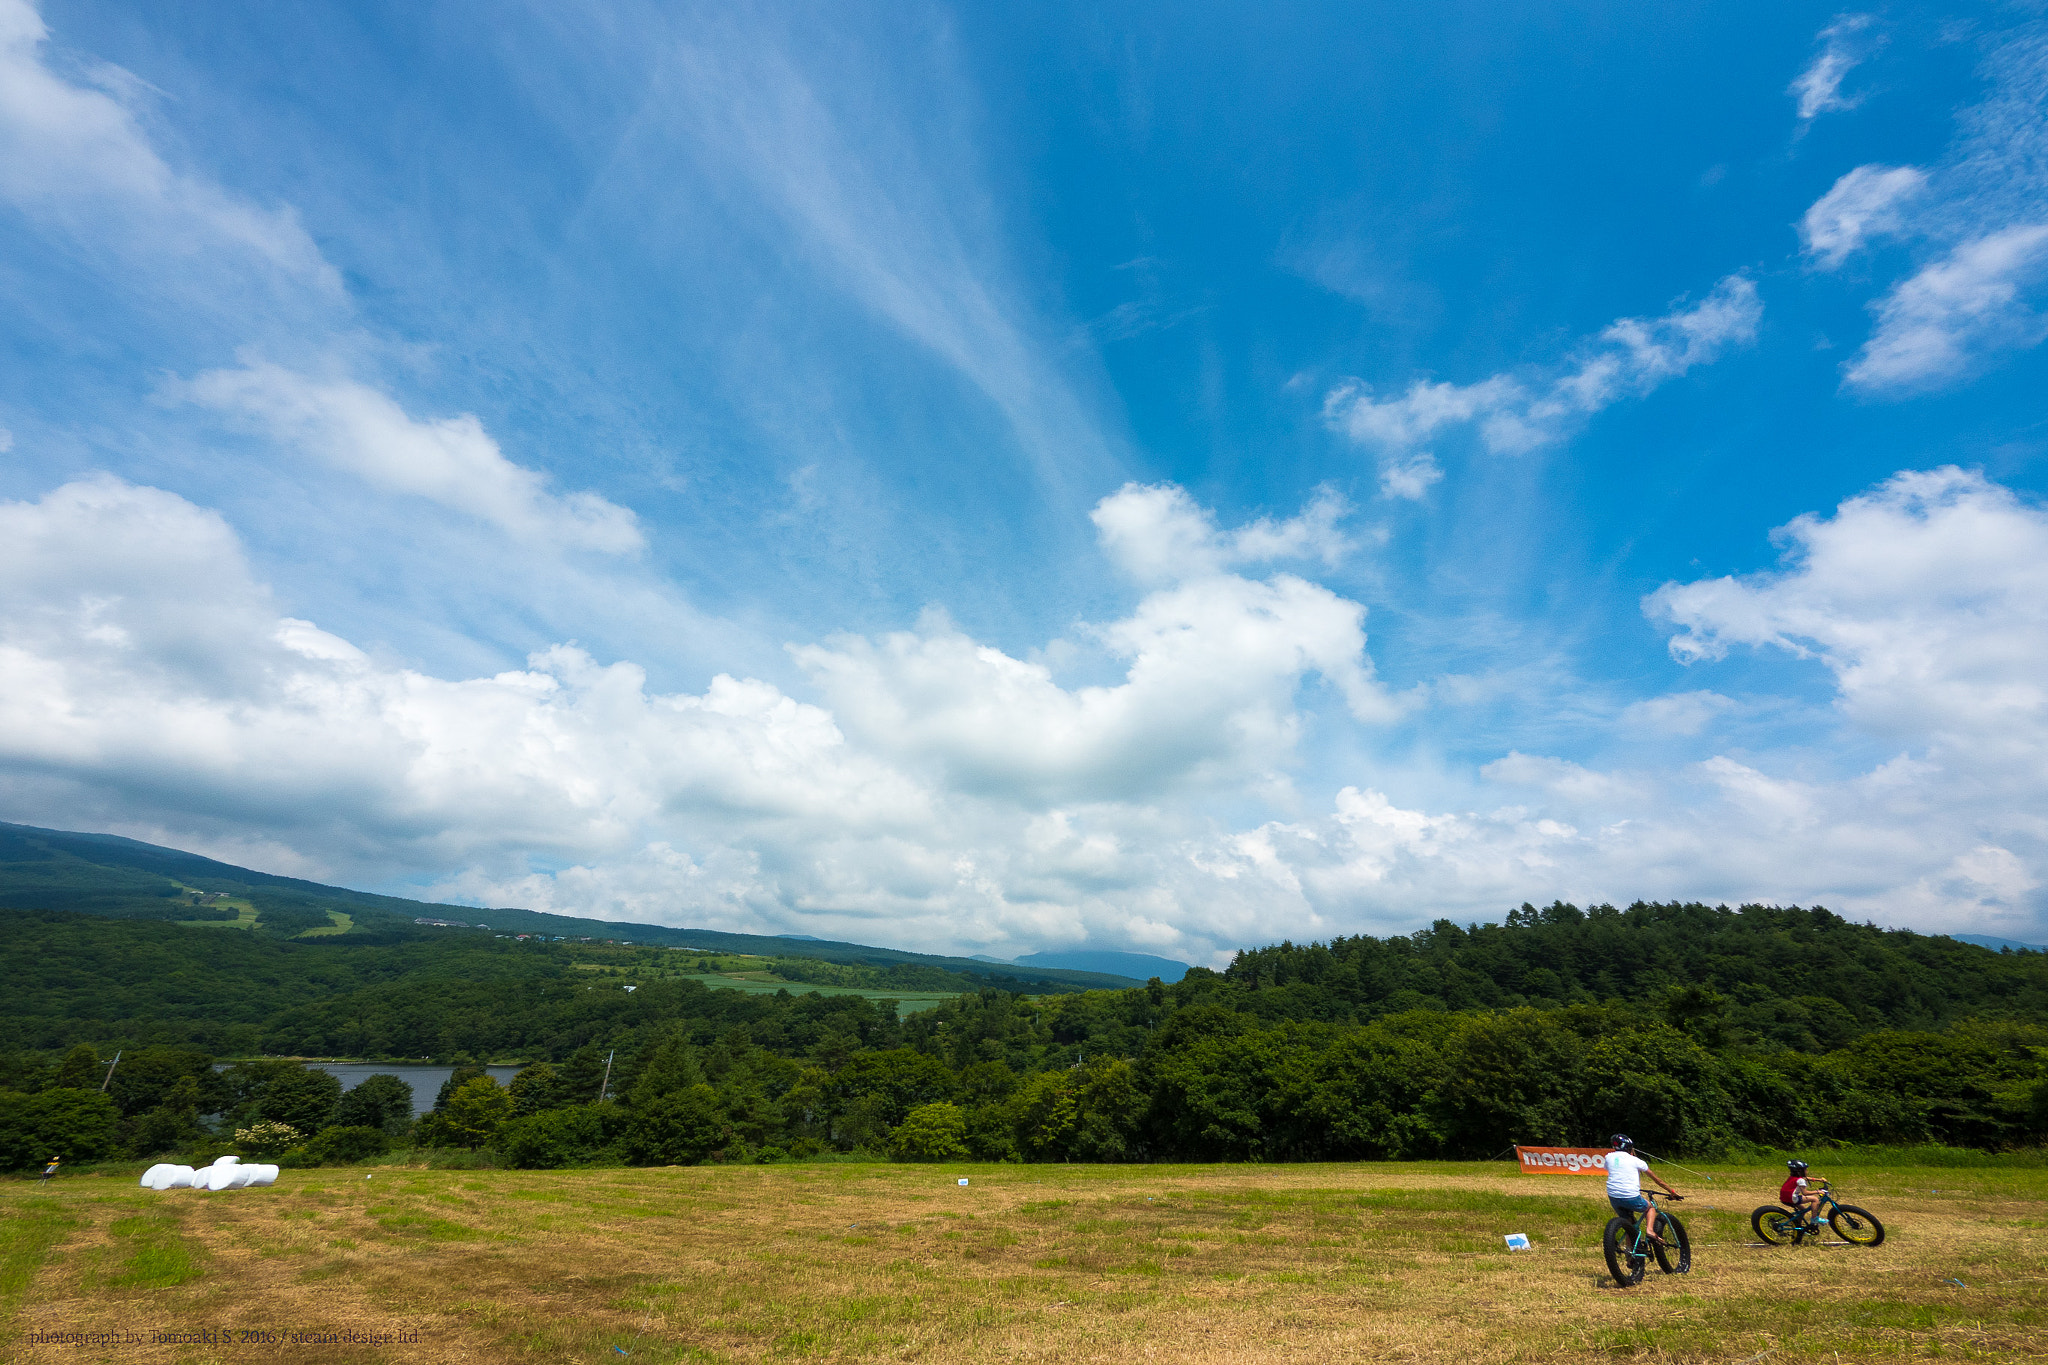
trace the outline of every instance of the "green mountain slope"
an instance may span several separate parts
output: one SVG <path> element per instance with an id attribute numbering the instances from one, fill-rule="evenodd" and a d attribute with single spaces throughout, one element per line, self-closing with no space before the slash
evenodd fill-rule
<path id="1" fill-rule="evenodd" d="M 770 957 L 799 958 L 872 967 L 920 966 L 1012 989 L 1040 992 L 1129 987 L 1140 982 L 1127 976 L 916 953 L 860 944 L 604 921 L 512 908 L 480 909 L 377 895 L 247 869 L 190 853 L 108 834 L 76 833 L 0 822 L 0 909 L 73 911 L 98 916 L 180 922 L 237 920 L 235 901 L 253 906 L 256 929 L 266 936 L 292 938 L 318 932 L 336 944 L 399 943 L 431 937 L 487 931 L 667 947 L 682 946 Z M 473 926 L 465 931 L 416 925 L 423 917 Z M 334 935 L 336 913 L 348 917 L 348 933 Z"/>

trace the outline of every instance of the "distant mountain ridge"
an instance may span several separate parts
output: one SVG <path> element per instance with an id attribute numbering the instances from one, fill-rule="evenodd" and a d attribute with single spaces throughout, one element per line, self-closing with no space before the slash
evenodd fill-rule
<path id="1" fill-rule="evenodd" d="M 1038 964 L 1003 964 L 799 936 L 759 935 L 589 919 L 507 907 L 482 909 L 378 895 L 243 868 L 199 855 L 110 834 L 71 832 L 0 822 L 0 908 L 74 911 L 103 916 L 179 921 L 226 918 L 207 903 L 206 895 L 244 900 L 256 907 L 263 931 L 290 939 L 314 929 L 333 936 L 332 911 L 354 920 L 348 933 L 327 938 L 327 942 L 385 940 L 461 932 L 415 921 L 446 921 L 503 932 L 619 941 L 879 966 L 906 964 L 937 966 L 1011 989 L 1120 989 L 1142 984 L 1143 977 Z"/>
<path id="2" fill-rule="evenodd" d="M 2048 953 L 2048 945 L 2037 944 L 1984 935 L 1957 933 L 1948 936 L 1959 941 L 1973 944 L 1994 950 L 2009 949 L 2018 952 L 2037 952 Z"/>
<path id="3" fill-rule="evenodd" d="M 1115 974 L 1135 978 L 1157 977 L 1169 984 L 1180 981 L 1192 964 L 1147 954 L 1108 950 L 1073 950 L 1033 953 L 1012 960 L 1019 966 L 1057 968 Z"/>

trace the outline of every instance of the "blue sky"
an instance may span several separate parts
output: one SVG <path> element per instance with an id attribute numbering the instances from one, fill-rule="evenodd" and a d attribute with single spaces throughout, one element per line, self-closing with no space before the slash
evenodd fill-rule
<path id="1" fill-rule="evenodd" d="M 122 832 L 348 885 L 603 915 L 1002 953 L 1089 943 L 1210 961 L 1244 943 L 1494 917 L 1524 899 L 1820 902 L 1885 924 L 2048 935 L 2047 597 L 2048 24 L 2038 7 L 1534 6 L 1160 8 L 515 6 L 176 7 L 0 1 L 0 531 L 26 550 L 0 569 L 0 819 Z"/>

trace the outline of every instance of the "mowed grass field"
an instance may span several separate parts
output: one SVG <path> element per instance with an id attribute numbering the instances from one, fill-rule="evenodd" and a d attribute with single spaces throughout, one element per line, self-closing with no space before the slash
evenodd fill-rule
<path id="1" fill-rule="evenodd" d="M 1918 1169 L 1853 1172 L 1839 1192 L 1883 1217 L 1891 1234 L 1882 1248 L 1754 1246 L 1746 1216 L 1775 1186 L 1775 1171 L 1714 1166 L 1715 1182 L 1672 1171 L 1695 1243 L 1693 1272 L 1618 1290 L 1606 1280 L 1597 1238 L 1607 1213 L 1597 1178 L 1522 1175 L 1504 1163 L 1191 1167 L 797 1165 L 540 1172 L 366 1168 L 284 1172 L 275 1188 L 153 1194 L 114 1176 L 0 1184 L 0 1358 L 21 1361 L 888 1361 L 951 1362 L 1686 1361 L 2048 1360 L 2048 1172 Z M 276 1341 L 168 1344 L 155 1332 L 273 1333 Z M 291 1333 L 400 1334 L 382 1343 L 291 1340 Z M 101 1344 L 35 1344 L 35 1333 L 115 1333 Z M 1502 1237 L 1526 1232 L 1535 1249 L 1509 1254 Z"/>

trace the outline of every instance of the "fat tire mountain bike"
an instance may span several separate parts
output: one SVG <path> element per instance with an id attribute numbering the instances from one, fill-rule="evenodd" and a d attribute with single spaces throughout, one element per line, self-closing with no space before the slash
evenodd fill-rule
<path id="1" fill-rule="evenodd" d="M 1649 1259 L 1654 1256 L 1661 1272 L 1667 1274 L 1687 1274 L 1691 1267 L 1689 1236 L 1682 1222 L 1668 1210 L 1660 1209 L 1657 1224 L 1661 1243 L 1652 1240 L 1647 1230 L 1647 1219 L 1640 1223 L 1633 1219 L 1616 1216 L 1607 1222 L 1603 1235 L 1603 1250 L 1610 1273 L 1617 1287 L 1626 1288 L 1640 1284 L 1645 1275 Z M 1660 1197 L 1646 1192 L 1646 1197 L 1654 1201 Z M 1663 1196 L 1677 1202 L 1684 1196 Z"/>
<path id="2" fill-rule="evenodd" d="M 1859 1207 L 1839 1203 L 1833 1196 L 1828 1182 L 1823 1181 L 1812 1219 L 1781 1204 L 1760 1206 L 1751 1214 L 1752 1229 L 1760 1240 L 1772 1246 L 1797 1246 L 1809 1236 L 1819 1238 L 1823 1211 L 1827 1225 L 1843 1242 L 1853 1246 L 1871 1248 L 1880 1245 L 1885 1239 L 1885 1227 L 1875 1215 Z"/>

